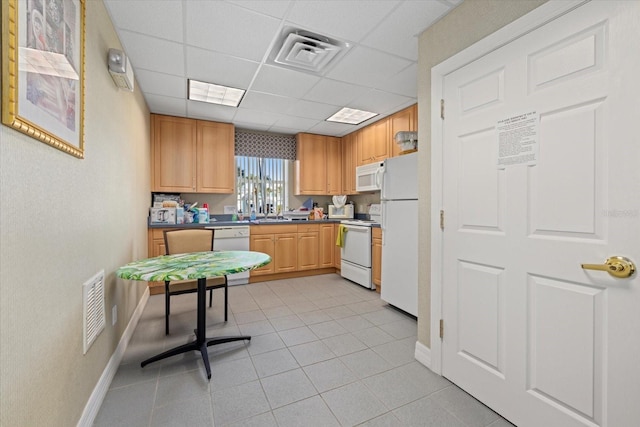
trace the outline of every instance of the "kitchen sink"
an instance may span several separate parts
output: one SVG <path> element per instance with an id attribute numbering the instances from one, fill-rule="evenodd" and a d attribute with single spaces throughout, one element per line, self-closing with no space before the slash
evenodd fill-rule
<path id="1" fill-rule="evenodd" d="M 257 224 L 262 223 L 282 223 L 291 222 L 291 220 L 290 219 L 276 218 L 260 218 L 250 222 Z"/>

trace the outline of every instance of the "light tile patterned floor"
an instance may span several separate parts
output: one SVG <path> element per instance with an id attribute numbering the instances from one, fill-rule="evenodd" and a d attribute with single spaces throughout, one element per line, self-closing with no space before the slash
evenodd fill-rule
<path id="1" fill-rule="evenodd" d="M 332 274 L 296 279 L 282 280 L 231 287 L 229 291 L 230 314 L 227 322 L 223 321 L 223 290 L 215 290 L 214 305 L 207 313 L 208 336 L 250 334 L 251 342 L 236 342 L 209 347 L 212 377 L 208 382 L 199 353 L 194 352 L 172 357 L 140 368 L 141 361 L 163 350 L 192 340 L 195 321 L 195 294 L 172 297 L 171 335 L 164 335 L 164 298 L 161 294 L 150 298 L 96 419 L 95 426 L 185 426 L 321 426 L 383 426 L 504 427 L 512 425 L 445 379 L 434 374 L 414 359 L 417 325 L 414 319 L 390 307 L 377 294 Z"/>

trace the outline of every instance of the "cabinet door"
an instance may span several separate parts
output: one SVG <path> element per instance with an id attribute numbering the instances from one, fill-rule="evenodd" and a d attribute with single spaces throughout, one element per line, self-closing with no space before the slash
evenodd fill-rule
<path id="1" fill-rule="evenodd" d="M 351 149 L 353 141 L 355 137 L 355 133 L 350 133 L 352 134 L 347 135 L 342 138 L 342 194 L 351 194 L 352 183 L 355 178 L 355 170 L 354 163 L 352 163 L 352 154 Z"/>
<path id="2" fill-rule="evenodd" d="M 334 224 L 323 224 L 320 226 L 319 249 L 319 268 L 325 268 L 334 266 L 335 239 L 334 232 Z"/>
<path id="3" fill-rule="evenodd" d="M 337 241 L 337 238 L 340 224 L 336 223 L 335 225 L 334 223 L 334 236 L 333 240 L 334 256 L 334 266 L 339 269 L 341 268 L 341 248 L 334 243 Z"/>
<path id="4" fill-rule="evenodd" d="M 389 136 L 392 148 L 392 156 L 397 156 L 400 154 L 401 150 L 400 146 L 395 142 L 395 136 L 397 132 L 404 131 L 417 131 L 417 104 L 393 114 L 390 118 L 390 132 Z"/>
<path id="5" fill-rule="evenodd" d="M 388 123 L 388 119 L 383 119 L 369 126 L 372 128 L 373 148 L 373 161 L 379 161 L 385 159 L 390 156 L 391 149 L 390 142 L 388 137 L 389 133 Z"/>
<path id="6" fill-rule="evenodd" d="M 342 191 L 342 142 L 340 138 L 330 137 L 326 137 L 326 155 L 327 159 L 326 166 L 327 188 L 326 194 L 335 195 L 344 194 Z"/>
<path id="7" fill-rule="evenodd" d="M 303 195 L 322 195 L 327 194 L 327 180 L 326 167 L 327 161 L 326 136 L 311 134 L 298 134 L 296 137 L 297 160 L 296 165 L 296 194 Z"/>
<path id="8" fill-rule="evenodd" d="M 296 271 L 297 267 L 298 242 L 297 237 L 297 233 L 289 233 L 285 234 L 275 234 L 275 246 L 274 265 L 275 273 Z"/>
<path id="9" fill-rule="evenodd" d="M 196 121 L 177 117 L 157 115 L 152 115 L 152 137 L 151 152 L 152 162 L 151 166 L 152 174 L 152 191 L 183 192 L 194 192 L 196 188 Z"/>
<path id="10" fill-rule="evenodd" d="M 298 233 L 298 251 L 297 270 L 306 270 L 317 269 L 319 264 L 318 260 L 319 258 L 318 254 L 319 250 L 319 232 L 314 232 Z"/>
<path id="11" fill-rule="evenodd" d="M 380 228 L 373 228 L 372 233 L 372 281 L 376 286 L 376 292 L 380 293 L 381 289 L 381 275 L 382 263 L 381 264 L 382 257 L 382 233 Z"/>
<path id="12" fill-rule="evenodd" d="M 153 229 L 148 229 L 148 257 L 154 257 L 166 254 L 166 250 L 163 231 L 166 229 L 159 229 L 155 228 Z M 148 282 L 149 291 L 151 295 L 164 294 L 164 281 L 157 281 L 155 282 Z"/>
<path id="13" fill-rule="evenodd" d="M 223 193 L 232 194 L 235 190 L 234 184 L 235 178 L 234 137 L 234 128 L 232 124 L 201 121 L 197 121 L 197 193 Z"/>
<path id="14" fill-rule="evenodd" d="M 272 274 L 275 272 L 276 255 L 275 246 L 275 236 L 272 234 L 264 234 L 260 235 L 250 235 L 250 250 L 265 253 L 271 257 L 272 261 L 268 264 L 255 270 L 251 270 L 250 274 L 253 276 Z"/>
<path id="15" fill-rule="evenodd" d="M 364 128 L 363 128 L 356 134 L 357 146 L 357 166 L 358 166 L 374 162 L 375 142 L 375 135 L 374 128 L 370 125 Z"/>

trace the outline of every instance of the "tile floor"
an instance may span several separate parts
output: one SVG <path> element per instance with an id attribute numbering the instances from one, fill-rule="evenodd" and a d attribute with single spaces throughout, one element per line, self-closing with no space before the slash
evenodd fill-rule
<path id="1" fill-rule="evenodd" d="M 192 352 L 140 367 L 141 361 L 166 349 L 191 340 L 195 323 L 195 294 L 172 297 L 171 335 L 164 335 L 164 296 L 158 295 L 150 298 L 95 421 L 95 426 L 268 426 L 388 426 L 503 427 L 512 425 L 442 377 L 437 376 L 414 359 L 417 325 L 415 320 L 390 307 L 375 293 L 343 279 L 337 274 L 298 278 L 230 287 L 229 292 L 230 313 L 228 323 L 223 321 L 223 290 L 214 291 L 214 308 L 208 310 L 208 336 L 243 334 L 252 335 L 251 341 L 230 343 L 209 347 L 212 377 L 208 382 L 200 354 Z"/>

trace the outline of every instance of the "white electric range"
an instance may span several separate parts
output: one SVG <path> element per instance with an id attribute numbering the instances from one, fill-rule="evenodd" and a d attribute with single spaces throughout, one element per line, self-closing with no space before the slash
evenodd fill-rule
<path id="1" fill-rule="evenodd" d="M 375 289 L 375 284 L 373 284 L 371 277 L 371 269 L 372 265 L 371 254 L 371 227 L 380 224 L 381 220 L 381 210 L 380 205 L 375 204 L 370 207 L 369 215 L 371 219 L 367 220 L 353 219 L 341 221 L 341 223 L 344 227 L 344 236 L 343 245 L 341 249 L 341 276 L 362 286 L 369 289 Z"/>

